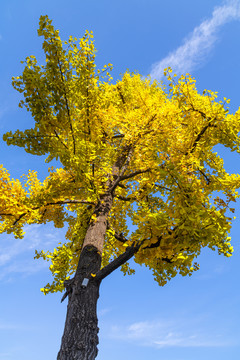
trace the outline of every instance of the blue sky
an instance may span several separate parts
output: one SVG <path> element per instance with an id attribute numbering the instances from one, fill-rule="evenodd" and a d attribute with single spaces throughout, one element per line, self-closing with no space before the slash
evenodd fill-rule
<path id="1" fill-rule="evenodd" d="M 231 98 L 230 111 L 234 112 L 240 105 L 239 85 L 240 81 L 240 1 L 201 0 L 124 0 L 118 1 L 100 0 L 39 1 L 21 0 L 0 1 L 0 46 L 1 50 L 0 67 L 0 135 L 9 130 L 29 128 L 33 120 L 25 111 L 18 108 L 19 95 L 11 88 L 11 76 L 20 74 L 22 70 L 21 60 L 32 53 L 42 60 L 41 42 L 36 33 L 39 16 L 48 14 L 63 38 L 73 35 L 79 37 L 88 29 L 94 31 L 98 67 L 110 62 L 114 65 L 113 76 L 116 81 L 126 69 L 139 71 L 143 75 L 151 75 L 161 81 L 164 66 L 172 66 L 179 74 L 189 72 L 196 78 L 199 91 L 209 89 L 219 92 L 219 98 Z M 231 259 L 205 249 L 198 260 L 202 268 L 190 278 L 177 277 L 164 287 L 159 287 L 148 270 L 138 266 L 136 276 L 125 277 L 117 271 L 105 280 L 101 287 L 98 310 L 99 316 L 100 339 L 98 360 L 146 360 L 213 360 L 239 360 L 240 354 L 240 306 L 239 273 L 240 247 L 239 242 L 240 214 L 239 205 L 231 234 L 235 252 Z M 33 259 L 35 249 L 52 249 L 64 236 L 64 230 L 56 230 L 50 224 L 42 226 L 34 225 L 26 229 L 26 237 L 21 241 L 4 234 L 0 236 L 0 279 L 1 283 L 0 312 L 0 360 L 51 360 L 56 358 L 64 325 L 67 303 L 60 304 L 61 294 L 45 296 L 38 290 L 51 279 L 46 263 Z M 48 172 L 42 158 L 29 155 L 19 148 L 9 147 L 1 141 L 0 161 L 10 172 L 13 177 L 19 177 L 30 169 L 36 169 L 42 179 Z M 219 148 L 229 172 L 240 172 L 240 157 Z"/>

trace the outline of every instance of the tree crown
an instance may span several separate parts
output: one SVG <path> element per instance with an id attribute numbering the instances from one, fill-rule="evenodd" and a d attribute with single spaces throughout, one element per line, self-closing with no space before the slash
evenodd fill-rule
<path id="1" fill-rule="evenodd" d="M 62 41 L 47 16 L 40 16 L 38 35 L 44 37 L 43 47 L 47 63 L 39 66 L 34 56 L 27 57 L 22 75 L 13 79 L 13 87 L 25 96 L 20 105 L 30 111 L 35 121 L 35 127 L 24 131 L 7 132 L 3 137 L 7 144 L 23 147 L 28 153 L 46 156 L 47 163 L 54 159 L 58 160 L 59 168 L 50 167 L 48 177 L 41 183 L 35 171 L 29 171 L 24 181 L 11 179 L 6 169 L 0 166 L 1 198 L 0 206 L 1 232 L 14 233 L 16 237 L 23 237 L 23 227 L 27 224 L 53 222 L 56 227 L 68 226 L 65 243 L 60 243 L 53 252 L 36 252 L 36 256 L 51 261 L 50 269 L 55 279 L 42 290 L 46 293 L 63 290 L 63 281 L 75 272 L 79 256 L 88 226 L 96 221 L 96 205 L 100 203 L 107 192 L 113 194 L 113 204 L 109 215 L 102 257 L 102 267 L 125 251 L 126 247 L 134 243 L 140 246 L 134 258 L 137 263 L 144 264 L 152 270 L 155 278 L 161 286 L 178 273 L 191 275 L 199 266 L 193 261 L 205 245 L 229 257 L 232 252 L 229 235 L 234 208 L 230 205 L 239 196 L 236 190 L 240 185 L 240 175 L 225 172 L 223 160 L 216 151 L 214 146 L 221 144 L 233 151 L 239 152 L 240 111 L 232 115 L 226 107 L 227 100 L 216 102 L 217 94 L 210 91 L 198 92 L 193 78 L 188 74 L 177 79 L 168 68 L 165 73 L 169 85 L 164 85 L 134 73 L 127 72 L 114 84 L 110 75 L 111 64 L 106 65 L 102 70 L 97 70 L 95 63 L 95 50 L 92 33 L 88 32 L 79 40 L 70 36 L 68 41 Z M 122 271 L 132 273 L 127 264 L 123 264 Z M 133 225 L 133 231 L 128 230 L 130 221 Z"/>

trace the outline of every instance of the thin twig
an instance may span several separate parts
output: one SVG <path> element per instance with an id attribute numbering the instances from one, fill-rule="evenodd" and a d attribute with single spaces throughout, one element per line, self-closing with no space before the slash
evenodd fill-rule
<path id="1" fill-rule="evenodd" d="M 136 197 L 125 197 L 120 195 L 116 195 L 116 198 L 121 200 L 124 201 L 132 201 L 136 200 Z"/>
<path id="2" fill-rule="evenodd" d="M 93 202 L 82 200 L 68 200 L 64 201 L 50 202 L 43 205 L 38 206 L 33 208 L 28 211 L 23 213 L 14 221 L 13 226 L 17 224 L 21 218 L 28 214 L 29 212 L 37 210 L 41 208 L 42 207 L 55 205 L 59 205 L 76 204 L 82 204 L 91 205 L 95 205 L 95 203 Z M 5 215 L 6 216 L 15 216 L 11 214 L 0 214 L 1 216 Z"/>
<path id="3" fill-rule="evenodd" d="M 129 179 L 138 175 L 141 174 L 151 171 L 151 168 L 148 168 L 144 170 L 138 170 L 127 175 L 121 176 L 120 181 L 122 181 L 128 179 Z"/>
<path id="4" fill-rule="evenodd" d="M 67 96 L 65 87 L 65 83 L 62 70 L 60 61 L 58 56 L 58 58 L 57 59 L 61 76 L 61 79 L 63 84 L 63 88 L 64 96 L 67 112 L 69 123 L 70 128 L 73 141 L 73 152 L 75 155 L 76 150 L 75 146 L 75 139 L 72 125 L 70 113 L 70 109 L 69 108 Z"/>

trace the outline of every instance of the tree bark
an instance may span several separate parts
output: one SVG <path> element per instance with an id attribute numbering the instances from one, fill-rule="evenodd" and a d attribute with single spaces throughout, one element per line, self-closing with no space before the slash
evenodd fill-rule
<path id="1" fill-rule="evenodd" d="M 66 322 L 60 351 L 56 360 L 93 360 L 96 358 L 98 351 L 97 347 L 98 343 L 98 334 L 97 303 L 99 295 L 99 288 L 102 280 L 111 273 L 131 258 L 138 250 L 140 246 L 133 243 L 132 246 L 129 246 L 124 253 L 100 270 L 101 257 L 96 247 L 88 245 L 84 248 L 81 254 L 77 271 L 75 277 L 71 280 L 66 281 L 66 286 L 69 298 Z M 90 274 L 96 274 L 96 277 Z M 86 285 L 86 279 L 89 279 Z"/>
<path id="2" fill-rule="evenodd" d="M 96 357 L 98 352 L 97 348 L 98 342 L 98 322 L 96 310 L 97 306 L 97 302 L 99 295 L 99 291 L 100 281 L 91 276 L 91 274 L 95 274 L 100 269 L 101 263 L 101 256 L 97 248 L 91 245 L 86 245 L 81 254 L 77 270 L 74 278 L 70 281 L 66 282 L 66 286 L 69 300 L 68 304 L 66 322 L 60 350 L 58 354 L 57 360 L 94 360 Z M 86 279 L 89 282 L 85 285 Z"/>
<path id="3" fill-rule="evenodd" d="M 100 272 L 102 252 L 104 244 L 107 227 L 107 218 L 112 206 L 114 190 L 121 178 L 129 163 L 132 149 L 130 148 L 126 154 L 118 160 L 114 166 L 113 175 L 115 182 L 107 181 L 107 192 L 101 197 L 94 211 L 93 215 L 95 215 L 89 225 L 84 241 L 83 246 L 75 276 L 72 280 L 65 281 L 68 298 L 68 305 L 66 321 L 60 350 L 56 360 L 93 360 L 97 357 L 98 334 L 97 303 L 99 296 L 99 289 L 101 280 L 109 274 L 116 268 L 133 255 L 134 252 L 128 253 L 126 258 L 121 258 L 119 262 L 114 262 L 113 266 L 108 266 L 105 270 Z M 119 170 L 125 161 L 125 164 L 119 176 Z"/>
<path id="4" fill-rule="evenodd" d="M 58 354 L 57 360 L 93 360 L 97 357 L 98 331 L 98 322 L 96 310 L 97 306 L 97 302 L 99 295 L 99 287 L 102 279 L 96 278 L 90 274 L 95 274 L 100 270 L 101 264 L 101 256 L 104 243 L 107 226 L 107 218 L 112 205 L 112 195 L 108 192 L 101 198 L 94 211 L 95 218 L 91 222 L 87 231 L 75 276 L 72 280 L 65 281 L 65 285 L 68 297 L 68 306 L 64 332 L 60 350 Z"/>

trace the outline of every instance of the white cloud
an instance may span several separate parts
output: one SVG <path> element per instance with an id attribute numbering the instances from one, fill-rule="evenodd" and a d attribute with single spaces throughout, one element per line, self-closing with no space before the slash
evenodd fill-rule
<path id="1" fill-rule="evenodd" d="M 28 251 L 32 251 L 39 246 L 45 246 L 55 240 L 55 237 L 49 231 L 49 229 L 45 229 L 44 226 L 34 224 L 34 225 L 24 227 L 25 234 L 23 239 L 14 239 L 13 236 L 5 235 L 6 234 L 1 235 L 0 246 L 0 266 L 5 264 L 9 262 L 15 257 L 19 255 Z"/>
<path id="2" fill-rule="evenodd" d="M 16 279 L 16 275 L 19 274 L 23 275 L 25 277 L 41 271 L 48 268 L 49 267 L 49 263 L 42 261 L 36 260 L 32 257 L 30 257 L 30 258 L 26 260 L 20 259 L 15 260 L 10 264 L 6 266 L 1 269 L 0 279 L 1 281 L 10 282 L 14 281 Z"/>
<path id="3" fill-rule="evenodd" d="M 217 327 L 212 329 L 210 325 L 206 330 L 206 325 L 205 320 L 195 318 L 194 321 L 188 319 L 177 319 L 149 321 L 136 322 L 130 325 L 122 326 L 117 325 L 112 327 L 111 336 L 113 338 L 127 341 L 142 346 L 148 346 L 157 348 L 170 347 L 217 347 L 235 345 L 235 340 L 229 338 L 227 333 Z"/>
<path id="4" fill-rule="evenodd" d="M 205 59 L 210 53 L 217 40 L 217 33 L 222 26 L 228 22 L 235 20 L 240 20 L 240 0 L 228 0 L 221 6 L 216 7 L 213 12 L 211 18 L 205 20 L 198 26 L 192 32 L 184 41 L 182 45 L 163 59 L 152 66 L 151 75 L 152 79 L 156 79 L 160 80 L 163 76 L 164 69 L 170 66 L 177 75 L 180 75 L 192 71 L 203 63 Z"/>
<path id="5" fill-rule="evenodd" d="M 50 250 L 60 241 L 60 237 L 64 236 L 61 230 L 54 228 L 51 224 L 43 225 L 34 224 L 24 228 L 25 234 L 23 239 L 16 239 L 9 235 L 2 234 L 0 238 L 0 266 L 1 270 L 0 275 L 0 280 L 6 280 L 8 281 L 13 274 L 20 273 L 24 275 L 29 275 L 49 266 L 47 262 L 39 260 L 34 260 L 33 258 L 35 254 L 35 249 L 39 250 L 43 249 Z"/>
<path id="6" fill-rule="evenodd" d="M 23 326 L 11 323 L 7 323 L 2 321 L 1 319 L 0 322 L 0 331 L 15 330 L 20 330 L 18 329 L 22 330 L 26 328 Z"/>
<path id="7" fill-rule="evenodd" d="M 112 309 L 110 308 L 103 308 L 99 310 L 98 309 L 98 314 L 99 318 L 102 317 L 104 317 L 107 313 L 111 312 Z"/>

